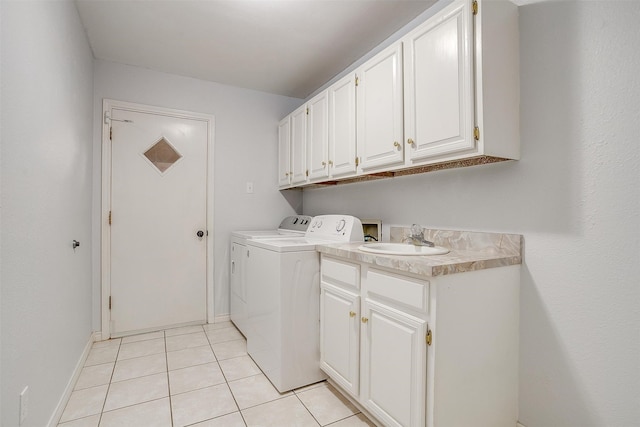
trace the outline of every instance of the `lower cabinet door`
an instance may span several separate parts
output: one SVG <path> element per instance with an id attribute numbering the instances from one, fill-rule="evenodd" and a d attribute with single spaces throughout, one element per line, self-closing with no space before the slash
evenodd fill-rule
<path id="1" fill-rule="evenodd" d="M 406 314 L 377 302 L 365 299 L 362 311 L 362 319 L 361 400 L 365 407 L 386 426 L 425 426 L 426 389 L 426 321 Z"/>
<path id="2" fill-rule="evenodd" d="M 359 315 L 360 309 L 360 299 L 358 295 L 322 282 L 321 287 L 321 326 L 320 335 L 321 369 L 327 374 L 346 391 L 357 397 L 359 392 L 359 373 L 360 319 Z"/>

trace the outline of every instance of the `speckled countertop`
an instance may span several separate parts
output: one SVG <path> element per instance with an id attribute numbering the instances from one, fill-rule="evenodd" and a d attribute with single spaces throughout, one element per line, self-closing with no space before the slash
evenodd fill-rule
<path id="1" fill-rule="evenodd" d="M 418 275 L 431 277 L 499 267 L 521 264 L 522 260 L 522 236 L 513 234 L 485 233 L 461 231 L 423 229 L 425 239 L 434 242 L 436 246 L 442 246 L 449 249 L 449 253 L 444 255 L 412 256 L 387 255 L 364 252 L 357 249 L 362 243 L 343 243 L 320 245 L 316 248 L 320 253 Z M 406 242 L 410 232 L 409 228 L 399 227 L 390 227 L 390 242 Z"/>

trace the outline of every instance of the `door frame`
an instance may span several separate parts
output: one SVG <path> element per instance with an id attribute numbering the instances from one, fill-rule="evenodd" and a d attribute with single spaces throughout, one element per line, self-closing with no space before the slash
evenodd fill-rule
<path id="1" fill-rule="evenodd" d="M 101 120 L 102 126 L 102 167 L 101 234 L 101 339 L 105 340 L 111 338 L 111 324 L 109 304 L 109 297 L 111 293 L 111 238 L 109 220 L 109 214 L 111 207 L 112 148 L 110 139 L 111 115 L 114 108 L 135 112 L 146 113 L 203 121 L 207 123 L 207 160 L 206 183 L 206 225 L 207 229 L 206 252 L 206 304 L 207 322 L 212 323 L 214 319 L 214 242 L 215 238 L 214 229 L 214 138 L 215 121 L 213 115 L 146 105 L 104 98 Z"/>

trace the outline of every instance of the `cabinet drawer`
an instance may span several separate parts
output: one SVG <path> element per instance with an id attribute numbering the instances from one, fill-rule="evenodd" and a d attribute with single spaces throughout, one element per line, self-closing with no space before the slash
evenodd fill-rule
<path id="1" fill-rule="evenodd" d="M 359 265 L 323 256 L 321 263 L 321 280 L 328 283 L 352 287 L 358 289 L 360 286 L 360 267 Z"/>
<path id="2" fill-rule="evenodd" d="M 426 313 L 428 312 L 429 282 L 399 276 L 373 269 L 369 269 L 365 279 L 367 293 L 375 294 L 392 300 Z"/>

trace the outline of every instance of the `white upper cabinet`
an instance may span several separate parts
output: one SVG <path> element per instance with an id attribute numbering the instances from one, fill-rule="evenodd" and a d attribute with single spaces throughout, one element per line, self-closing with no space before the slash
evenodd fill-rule
<path id="1" fill-rule="evenodd" d="M 357 94 L 357 147 L 361 170 L 365 172 L 374 169 L 403 163 L 404 159 L 403 140 L 403 93 L 402 70 L 402 45 L 397 43 L 374 57 L 358 69 L 356 73 L 358 79 Z"/>
<path id="2" fill-rule="evenodd" d="M 440 165 L 444 168 L 491 163 L 520 157 L 519 127 L 519 52 L 518 7 L 509 0 L 454 0 L 395 43 L 378 54 L 290 115 L 291 136 L 289 176 L 279 176 L 280 188 L 294 187 L 384 172 L 391 176 L 432 170 L 428 165 Z"/>
<path id="3" fill-rule="evenodd" d="M 279 124 L 278 131 L 278 146 L 279 150 L 278 165 L 278 184 L 281 189 L 289 186 L 291 181 L 290 178 L 290 172 L 291 154 L 290 150 L 291 136 L 290 116 L 286 116 Z"/>
<path id="4" fill-rule="evenodd" d="M 403 39 L 404 57 L 404 74 L 405 104 L 404 119 L 407 155 L 407 164 L 411 165 L 416 160 L 450 154 L 475 148 L 474 131 L 474 99 L 472 43 L 472 26 L 471 11 L 466 1 L 459 1 L 446 8 Z"/>
<path id="5" fill-rule="evenodd" d="M 291 119 L 291 185 L 306 183 L 307 179 L 306 156 L 307 125 L 306 104 L 296 110 L 290 115 Z"/>
<path id="6" fill-rule="evenodd" d="M 507 0 L 480 1 L 454 0 L 455 1 L 403 38 L 405 99 L 405 133 L 407 148 L 405 168 L 409 167 L 475 158 L 487 161 L 506 159 L 519 159 L 519 56 L 518 7 Z"/>
<path id="7" fill-rule="evenodd" d="M 307 159 L 308 177 L 310 182 L 326 179 L 329 175 L 328 156 L 329 105 L 328 92 L 324 91 L 307 103 Z"/>
<path id="8" fill-rule="evenodd" d="M 520 145 L 519 141 L 520 125 L 520 89 L 518 6 L 507 0 L 499 1 L 481 1 L 475 20 L 475 35 L 476 113 L 479 136 L 477 143 L 478 153 L 489 156 L 516 160 L 520 158 Z"/>
<path id="9" fill-rule="evenodd" d="M 356 95 L 355 74 L 351 73 L 333 85 L 328 89 L 329 99 L 329 165 L 331 177 L 341 177 L 355 174 L 357 170 L 356 161 Z"/>

